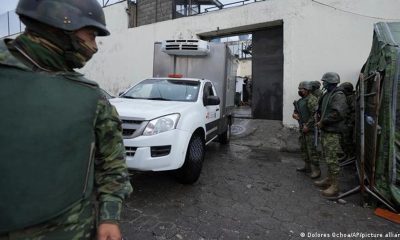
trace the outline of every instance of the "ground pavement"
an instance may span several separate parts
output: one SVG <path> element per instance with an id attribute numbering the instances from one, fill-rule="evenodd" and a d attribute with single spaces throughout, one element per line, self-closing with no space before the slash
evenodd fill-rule
<path id="1" fill-rule="evenodd" d="M 298 149 L 296 131 L 283 128 L 280 122 L 264 120 L 236 119 L 233 129 L 234 135 L 229 145 L 224 146 L 214 142 L 208 146 L 202 174 L 198 182 L 193 185 L 181 185 L 168 173 L 133 172 L 132 179 L 134 191 L 124 208 L 121 227 L 126 239 L 172 239 L 176 240 L 185 239 L 195 240 L 206 239 L 270 239 L 274 240 L 301 239 L 362 239 L 362 237 L 333 237 L 340 234 L 400 234 L 399 226 L 374 215 L 372 208 L 365 208 L 360 205 L 360 194 L 355 194 L 345 199 L 346 203 L 325 200 L 309 178 L 294 170 L 302 164 Z M 355 184 L 354 168 L 350 166 L 341 173 L 341 184 L 347 188 Z M 395 239 L 397 238 L 368 238 L 363 239 Z"/>

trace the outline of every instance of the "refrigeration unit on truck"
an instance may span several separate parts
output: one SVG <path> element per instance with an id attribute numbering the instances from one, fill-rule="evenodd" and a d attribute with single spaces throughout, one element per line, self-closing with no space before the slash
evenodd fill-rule
<path id="1" fill-rule="evenodd" d="M 157 171 L 174 170 L 176 176 L 181 183 L 194 183 L 200 175 L 205 154 L 205 145 L 215 140 L 225 144 L 229 142 L 233 120 L 232 113 L 234 106 L 235 81 L 237 66 L 237 59 L 232 55 L 228 46 L 222 43 L 211 43 L 200 40 L 169 40 L 161 42 L 155 42 L 154 48 L 153 77 L 144 80 L 123 92 L 119 98 L 109 100 L 116 107 L 122 121 L 123 134 L 126 151 L 128 168 L 146 171 Z"/>

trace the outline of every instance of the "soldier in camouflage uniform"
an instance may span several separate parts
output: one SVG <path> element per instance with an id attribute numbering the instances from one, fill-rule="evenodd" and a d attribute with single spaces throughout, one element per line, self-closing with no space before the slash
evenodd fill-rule
<path id="1" fill-rule="evenodd" d="M 337 153 L 341 150 L 340 141 L 341 135 L 344 128 L 345 120 L 345 115 L 347 112 L 347 107 L 345 95 L 337 86 L 340 81 L 340 78 L 338 74 L 333 72 L 329 72 L 324 74 L 321 80 L 323 82 L 323 86 L 326 91 L 320 99 L 317 113 L 319 121 L 318 120 L 317 127 L 321 129 L 321 139 L 323 155 L 328 167 L 328 173 L 326 178 L 315 182 L 315 185 L 325 189 L 322 193 L 323 196 L 328 197 L 332 197 L 337 196 L 339 192 L 338 179 L 340 168 L 339 166 Z"/>
<path id="2" fill-rule="evenodd" d="M 117 112 L 104 96 L 96 83 L 86 79 L 72 69 L 83 67 L 97 50 L 95 37 L 110 35 L 105 26 L 104 12 L 97 0 L 20 0 L 16 10 L 26 27 L 26 31 L 14 40 L 8 39 L 0 42 L 0 104 L 2 111 L 0 122 L 0 167 L 1 171 L 0 186 L 0 240 L 42 240 L 121 239 L 119 224 L 122 202 L 132 191 L 126 166 L 121 124 Z"/>
<path id="3" fill-rule="evenodd" d="M 311 81 L 312 90 L 311 92 L 317 99 L 318 102 L 323 93 L 321 89 L 321 85 L 320 81 Z M 318 158 L 320 159 L 322 154 L 321 152 L 321 148 L 319 147 L 317 147 Z M 321 142 L 320 141 L 319 136 L 317 133 L 318 142 Z M 321 143 L 317 143 L 319 144 Z"/>
<path id="4" fill-rule="evenodd" d="M 311 93 L 319 100 L 319 99 L 322 95 L 322 90 L 320 89 L 321 85 L 322 84 L 318 81 L 311 81 L 312 89 Z"/>
<path id="5" fill-rule="evenodd" d="M 314 144 L 314 126 L 315 122 L 313 116 L 318 104 L 317 98 L 311 94 L 312 87 L 310 82 L 305 81 L 300 83 L 298 89 L 298 93 L 301 98 L 294 102 L 295 108 L 293 115 L 292 115 L 294 119 L 298 120 L 300 129 L 300 135 L 299 140 L 303 157 L 305 164 L 303 168 L 297 168 L 297 171 L 306 172 L 306 173 L 311 172 L 310 177 L 313 179 L 319 177 L 321 173 L 319 165 L 319 155 Z"/>
<path id="6" fill-rule="evenodd" d="M 348 107 L 348 111 L 346 115 L 345 123 L 345 127 L 346 127 L 343 133 L 342 144 L 342 148 L 345 153 L 346 154 L 348 159 L 353 159 L 355 156 L 354 135 L 353 130 L 354 132 L 355 120 L 355 102 L 354 87 L 352 83 L 348 82 L 344 82 L 339 86 L 342 90 L 346 96 L 346 102 Z"/>

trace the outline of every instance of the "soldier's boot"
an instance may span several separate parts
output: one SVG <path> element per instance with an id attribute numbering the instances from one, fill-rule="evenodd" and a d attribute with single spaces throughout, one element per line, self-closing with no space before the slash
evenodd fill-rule
<path id="1" fill-rule="evenodd" d="M 331 176 L 331 183 L 330 187 L 321 192 L 324 197 L 333 197 L 338 196 L 339 191 L 338 182 L 337 176 Z"/>
<path id="2" fill-rule="evenodd" d="M 295 170 L 297 171 L 306 173 L 310 173 L 311 172 L 311 168 L 310 163 L 307 163 L 307 161 L 303 167 L 300 167 Z"/>
<path id="3" fill-rule="evenodd" d="M 311 171 L 310 178 L 313 179 L 319 178 L 321 175 L 321 171 L 319 166 L 311 165 Z"/>
<path id="4" fill-rule="evenodd" d="M 323 179 L 318 181 L 314 181 L 314 185 L 320 188 L 325 189 L 329 187 L 330 187 L 331 183 L 331 178 L 329 175 Z"/>

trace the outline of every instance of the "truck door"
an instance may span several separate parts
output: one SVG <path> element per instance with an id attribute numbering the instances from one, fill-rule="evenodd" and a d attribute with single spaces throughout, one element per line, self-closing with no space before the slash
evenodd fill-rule
<path id="1" fill-rule="evenodd" d="M 218 132 L 218 127 L 220 116 L 221 111 L 220 110 L 220 106 L 218 105 L 213 105 L 211 106 L 205 106 L 205 112 L 206 134 L 206 142 L 207 142 L 217 136 L 219 131 Z M 216 92 L 213 86 L 210 82 L 206 82 L 204 86 L 203 93 L 203 101 L 204 105 L 205 105 L 207 97 L 210 96 L 216 96 Z"/>

